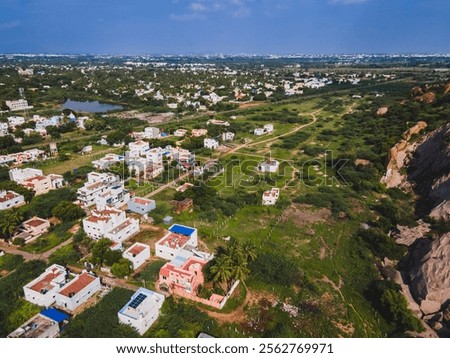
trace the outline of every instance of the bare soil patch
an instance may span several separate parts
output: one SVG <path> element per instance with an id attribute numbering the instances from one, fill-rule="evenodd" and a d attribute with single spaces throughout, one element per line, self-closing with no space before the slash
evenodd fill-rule
<path id="1" fill-rule="evenodd" d="M 289 208 L 285 210 L 282 221 L 285 222 L 290 219 L 295 225 L 299 227 L 303 226 L 307 224 L 319 222 L 325 222 L 329 219 L 331 215 L 331 211 L 326 208 L 315 209 L 313 210 L 311 205 L 305 204 L 292 204 Z"/>

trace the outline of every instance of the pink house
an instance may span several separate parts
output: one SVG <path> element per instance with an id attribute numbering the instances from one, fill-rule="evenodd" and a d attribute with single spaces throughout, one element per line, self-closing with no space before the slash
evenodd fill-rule
<path id="1" fill-rule="evenodd" d="M 160 270 L 157 284 L 160 289 L 173 293 L 187 293 L 196 296 L 198 286 L 204 283 L 204 276 L 202 270 L 207 261 L 201 259 L 196 257 L 192 257 L 184 261 L 179 267 L 174 261 L 165 264 Z"/>

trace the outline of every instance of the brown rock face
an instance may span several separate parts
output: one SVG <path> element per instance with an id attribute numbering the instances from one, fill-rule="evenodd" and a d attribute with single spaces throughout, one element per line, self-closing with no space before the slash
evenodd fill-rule
<path id="1" fill-rule="evenodd" d="M 436 94 L 433 92 L 428 92 L 420 96 L 418 96 L 414 98 L 416 101 L 422 102 L 428 104 L 434 103 L 436 100 Z"/>
<path id="2" fill-rule="evenodd" d="M 450 232 L 440 238 L 432 241 L 424 239 L 420 241 L 416 248 L 412 253 L 410 261 L 410 285 L 411 291 L 416 300 L 421 303 L 421 308 L 424 314 L 436 313 L 450 298 Z"/>
<path id="3" fill-rule="evenodd" d="M 450 83 L 446 84 L 444 91 L 444 94 L 450 93 Z"/>
<path id="4" fill-rule="evenodd" d="M 421 87 L 417 86 L 412 88 L 411 93 L 412 97 L 414 97 L 421 96 L 423 93 L 423 91 Z"/>
<path id="5" fill-rule="evenodd" d="M 381 107 L 377 110 L 376 115 L 378 116 L 382 116 L 386 114 L 387 114 L 387 113 L 389 109 L 388 107 Z"/>

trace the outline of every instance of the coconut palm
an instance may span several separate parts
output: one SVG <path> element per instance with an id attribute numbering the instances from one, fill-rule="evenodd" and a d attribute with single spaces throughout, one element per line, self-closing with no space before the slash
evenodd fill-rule
<path id="1" fill-rule="evenodd" d="M 232 277 L 232 262 L 229 256 L 225 255 L 220 255 L 222 256 L 217 257 L 213 266 L 211 266 L 210 271 L 213 275 L 212 279 L 214 283 L 222 284 L 224 283 L 228 284 Z"/>
<path id="2" fill-rule="evenodd" d="M 247 241 L 243 243 L 242 248 L 246 256 L 248 261 L 253 261 L 255 260 L 257 255 L 256 252 L 255 246 L 249 241 Z"/>
<path id="3" fill-rule="evenodd" d="M 231 270 L 231 275 L 234 280 L 240 280 L 245 286 L 245 281 L 249 275 L 250 271 L 248 267 L 248 262 L 246 257 L 241 255 L 238 255 L 233 261 L 232 272 Z"/>
<path id="4" fill-rule="evenodd" d="M 5 214 L 7 215 L 3 215 L 0 219 L 0 232 L 5 241 L 9 241 L 16 230 L 17 226 L 17 223 L 9 219 L 9 215 Z"/>

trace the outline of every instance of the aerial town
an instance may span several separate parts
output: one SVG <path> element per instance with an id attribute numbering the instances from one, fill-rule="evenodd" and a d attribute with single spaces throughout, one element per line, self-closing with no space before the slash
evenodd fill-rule
<path id="1" fill-rule="evenodd" d="M 450 293 L 449 178 L 450 58 L 446 56 L 383 56 L 367 55 L 316 57 L 288 56 L 209 57 L 153 56 L 88 56 L 0 55 L 0 337 L 99 337 L 446 337 L 450 336 Z"/>

